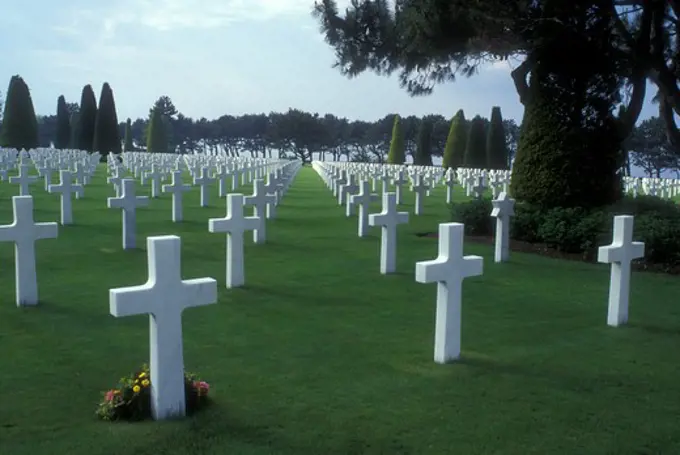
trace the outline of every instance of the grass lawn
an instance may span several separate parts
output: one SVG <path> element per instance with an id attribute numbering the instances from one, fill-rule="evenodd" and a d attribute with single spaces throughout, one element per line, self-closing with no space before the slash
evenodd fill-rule
<path id="1" fill-rule="evenodd" d="M 14 304 L 13 245 L 0 243 L 0 453 L 9 455 L 228 454 L 242 455 L 403 454 L 520 455 L 541 454 L 680 454 L 680 361 L 680 279 L 671 276 L 637 273 L 633 276 L 630 325 L 616 330 L 605 326 L 609 267 L 514 253 L 507 264 L 494 265 L 491 247 L 467 244 L 467 252 L 485 257 L 484 276 L 467 279 L 463 287 L 463 361 L 444 366 L 433 363 L 433 336 L 436 286 L 414 282 L 414 262 L 436 257 L 437 239 L 415 237 L 416 232 L 436 231 L 438 223 L 449 220 L 442 186 L 426 199 L 425 214 L 399 227 L 398 274 L 379 275 L 379 229 L 366 239 L 356 238 L 356 216 L 348 219 L 312 168 L 303 168 L 278 209 L 278 218 L 268 223 L 268 245 L 253 245 L 250 234 L 246 244 L 246 287 L 235 290 L 225 290 L 225 235 L 208 233 L 208 218 L 225 216 L 225 205 L 213 187 L 210 207 L 200 209 L 198 187 L 185 195 L 185 223 L 172 224 L 170 196 L 166 194 L 138 213 L 138 240 L 142 248 L 148 235 L 181 235 L 184 278 L 215 277 L 220 288 L 218 305 L 190 309 L 184 313 L 185 366 L 209 381 L 215 404 L 195 417 L 179 422 L 103 423 L 93 416 L 101 392 L 148 359 L 148 316 L 117 319 L 109 315 L 108 289 L 145 283 L 147 276 L 146 251 L 121 251 L 121 211 L 106 209 L 106 197 L 113 195 L 101 167 L 82 200 L 74 201 L 74 226 L 60 227 L 59 238 L 37 242 L 40 307 L 19 309 Z M 37 221 L 59 220 L 58 195 L 47 195 L 37 183 L 34 188 Z M 19 189 L 3 182 L 0 186 L 0 224 L 11 223 L 11 198 Z M 407 192 L 405 208 L 412 212 L 413 194 Z"/>

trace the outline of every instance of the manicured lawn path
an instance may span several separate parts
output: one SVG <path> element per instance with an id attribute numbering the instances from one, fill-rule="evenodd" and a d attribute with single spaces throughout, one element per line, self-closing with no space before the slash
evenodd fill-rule
<path id="1" fill-rule="evenodd" d="M 109 315 L 108 288 L 141 284 L 148 278 L 145 251 L 122 252 L 119 210 L 107 210 L 105 197 L 113 195 L 102 167 L 82 200 L 74 201 L 74 226 L 60 227 L 59 238 L 37 243 L 41 307 L 17 310 L 14 303 L 13 246 L 0 243 L 0 453 L 9 455 L 100 454 L 232 454 L 236 455 L 405 454 L 524 455 L 537 454 L 680 454 L 680 361 L 680 280 L 676 277 L 638 273 L 633 278 L 630 327 L 612 330 L 605 325 L 609 267 L 516 254 L 508 264 L 494 265 L 490 247 L 468 244 L 468 253 L 485 256 L 485 276 L 466 280 L 463 289 L 463 362 L 443 367 L 432 362 L 436 286 L 414 283 L 414 262 L 436 257 L 436 239 L 415 237 L 416 232 L 436 231 L 438 223 L 449 220 L 442 187 L 426 199 L 426 214 L 399 228 L 398 273 L 387 277 L 379 275 L 379 231 L 361 241 L 356 236 L 356 217 L 348 219 L 312 169 L 302 169 L 268 228 L 268 245 L 246 244 L 246 288 L 235 290 L 224 289 L 225 236 L 207 233 L 208 217 L 224 217 L 225 207 L 214 186 L 210 208 L 198 208 L 199 192 L 195 187 L 185 200 L 185 223 L 170 223 L 170 195 L 165 195 L 138 212 L 140 246 L 148 235 L 173 234 L 182 236 L 183 278 L 216 277 L 220 287 L 219 304 L 184 312 L 185 365 L 211 383 L 215 405 L 192 419 L 167 423 L 110 424 L 97 421 L 92 414 L 101 392 L 148 359 L 148 317 L 116 319 Z M 34 188 L 37 221 L 58 221 L 58 196 L 45 194 L 38 183 Z M 0 186 L 0 224 L 11 222 L 11 198 L 19 189 L 3 182 Z M 405 208 L 412 212 L 412 196 L 409 192 Z"/>

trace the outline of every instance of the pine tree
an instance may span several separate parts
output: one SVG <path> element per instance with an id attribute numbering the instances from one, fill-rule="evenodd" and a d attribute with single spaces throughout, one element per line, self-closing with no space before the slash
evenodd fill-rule
<path id="1" fill-rule="evenodd" d="M 67 149 L 69 146 L 71 138 L 71 131 L 70 116 L 65 98 L 62 94 L 58 99 L 57 107 L 56 132 L 54 144 L 54 147 L 58 149 Z"/>
<path id="2" fill-rule="evenodd" d="M 492 108 L 490 123 L 488 127 L 486 143 L 486 160 L 488 169 L 501 170 L 509 169 L 508 162 L 508 151 L 502 117 L 500 107 L 496 106 Z"/>
<path id="3" fill-rule="evenodd" d="M 131 120 L 129 117 L 126 121 L 125 128 L 124 142 L 123 151 L 126 152 L 132 151 L 135 149 L 134 148 L 131 125 Z"/>
<path id="4" fill-rule="evenodd" d="M 88 84 L 83 89 L 81 94 L 80 111 L 78 116 L 77 139 L 76 148 L 82 150 L 93 152 L 95 127 L 97 114 L 97 108 L 95 96 L 92 87 Z"/>
<path id="5" fill-rule="evenodd" d="M 416 148 L 416 152 L 414 158 L 414 164 L 424 166 L 432 166 L 432 137 L 433 125 L 431 120 L 427 118 L 423 118 L 421 121 L 417 137 Z"/>
<path id="6" fill-rule="evenodd" d="M 400 115 L 395 115 L 392 132 L 392 137 L 388 154 L 387 161 L 388 164 L 403 164 L 405 161 L 405 141 L 404 134 L 402 129 Z"/>
<path id="7" fill-rule="evenodd" d="M 121 149 L 121 144 L 117 116 L 113 94 L 109 84 L 105 82 L 102 87 L 96 119 L 95 126 L 95 132 L 93 144 L 93 150 L 101 153 L 104 155 L 110 152 L 115 153 L 120 153 Z"/>
<path id="8" fill-rule="evenodd" d="M 166 153 L 168 147 L 166 131 L 162 113 L 160 109 L 152 109 L 151 117 L 147 131 L 147 152 L 152 153 Z"/>
<path id="9" fill-rule="evenodd" d="M 467 122 L 465 118 L 463 110 L 462 109 L 457 111 L 451 122 L 449 133 L 447 137 L 443 158 L 443 166 L 445 169 L 450 168 L 459 168 L 463 163 L 467 140 Z"/>
<path id="10" fill-rule="evenodd" d="M 486 168 L 486 125 L 484 119 L 477 115 L 471 120 L 469 129 L 464 158 L 464 168 L 482 169 Z"/>
<path id="11" fill-rule="evenodd" d="M 29 89 L 24 80 L 20 76 L 16 75 L 11 78 L 5 102 L 2 126 L 0 130 L 0 147 L 7 147 L 19 149 L 29 149 L 38 147 L 39 143 L 38 128 L 38 124 Z"/>

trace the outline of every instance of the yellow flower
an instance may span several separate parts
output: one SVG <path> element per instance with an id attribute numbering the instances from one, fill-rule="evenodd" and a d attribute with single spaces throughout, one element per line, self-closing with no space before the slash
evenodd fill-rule
<path id="1" fill-rule="evenodd" d="M 136 384 L 133 388 L 133 392 L 136 393 L 137 393 L 142 389 L 137 385 Z"/>
<path id="2" fill-rule="evenodd" d="M 139 375 L 139 378 L 143 378 L 146 377 L 146 373 L 145 372 L 141 372 Z"/>
<path id="3" fill-rule="evenodd" d="M 142 385 L 145 387 L 148 387 L 150 383 L 151 382 L 147 379 L 145 379 L 142 381 Z"/>

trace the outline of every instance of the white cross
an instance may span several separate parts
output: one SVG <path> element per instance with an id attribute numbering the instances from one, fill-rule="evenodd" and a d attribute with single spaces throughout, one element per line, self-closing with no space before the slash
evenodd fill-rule
<path id="1" fill-rule="evenodd" d="M 160 171 L 157 164 L 152 164 L 152 171 L 146 174 L 146 178 L 151 180 L 151 197 L 156 199 L 159 195 L 161 187 L 161 181 L 164 174 Z"/>
<path id="2" fill-rule="evenodd" d="M 49 163 L 45 162 L 44 166 L 39 168 L 37 168 L 39 175 L 43 177 L 44 179 L 44 189 L 49 192 L 49 187 L 51 183 L 52 171 L 53 173 L 54 169 Z"/>
<path id="3" fill-rule="evenodd" d="M 9 183 L 14 184 L 20 184 L 20 196 L 26 196 L 30 195 L 29 186 L 31 184 L 38 180 L 37 176 L 29 176 L 30 168 L 28 164 L 21 164 L 19 170 L 18 176 L 13 176 L 9 178 Z"/>
<path id="4" fill-rule="evenodd" d="M 471 188 L 474 194 L 477 199 L 481 199 L 483 197 L 485 189 L 486 189 L 485 185 L 484 185 L 482 177 L 477 177 L 475 180 L 475 185 Z"/>
<path id="5" fill-rule="evenodd" d="M 381 226 L 381 247 L 380 272 L 383 274 L 393 273 L 396 269 L 396 250 L 397 246 L 396 241 L 397 225 L 408 223 L 409 214 L 406 212 L 397 212 L 396 193 L 383 193 L 382 210 L 379 214 L 369 214 L 369 226 Z"/>
<path id="6" fill-rule="evenodd" d="M 71 194 L 76 193 L 83 193 L 83 189 L 82 185 L 73 183 L 71 172 L 67 170 L 60 170 L 60 184 L 58 185 L 50 184 L 48 188 L 48 193 L 60 193 L 61 219 L 61 225 L 68 225 L 73 223 Z"/>
<path id="7" fill-rule="evenodd" d="M 631 260 L 644 257 L 645 243 L 632 241 L 634 216 L 614 216 L 613 242 L 609 245 L 600 247 L 598 251 L 598 262 L 611 264 L 610 284 L 607 321 L 608 325 L 616 327 L 627 322 L 628 316 L 631 270 Z"/>
<path id="8" fill-rule="evenodd" d="M 452 168 L 449 168 L 445 174 L 446 196 L 446 203 L 450 205 L 453 201 L 453 189 L 455 185 L 456 181 Z"/>
<path id="9" fill-rule="evenodd" d="M 510 217 L 514 216 L 514 210 L 515 200 L 509 198 L 506 192 L 502 192 L 498 195 L 498 199 L 492 200 L 492 211 L 491 216 L 496 218 L 495 245 L 495 250 L 494 259 L 496 263 L 507 261 L 509 257 L 509 241 Z"/>
<path id="10" fill-rule="evenodd" d="M 338 193 L 338 205 L 346 204 L 349 200 L 349 196 L 353 194 L 358 190 L 358 186 L 356 185 L 354 175 L 348 173 L 346 181 L 347 183 L 340 185 Z M 351 216 L 351 206 L 348 203 L 346 211 L 348 217 Z"/>
<path id="11" fill-rule="evenodd" d="M 12 199 L 14 218 L 13 224 L 0 226 L 0 242 L 13 242 L 15 246 L 15 272 L 16 302 L 17 306 L 38 305 L 38 294 L 35 249 L 35 241 L 41 239 L 56 238 L 58 234 L 58 223 L 35 223 L 33 216 L 33 198 L 29 196 L 14 196 Z"/>
<path id="12" fill-rule="evenodd" d="M 172 222 L 180 222 L 183 218 L 183 193 L 191 190 L 191 185 L 185 184 L 182 183 L 182 170 L 174 170 L 172 176 L 172 185 L 163 185 L 161 190 L 165 193 L 172 193 Z"/>
<path id="13" fill-rule="evenodd" d="M 209 177 L 209 171 L 208 167 L 202 167 L 200 173 L 200 178 L 194 178 L 194 185 L 200 185 L 200 207 L 207 207 L 208 205 L 209 185 L 214 182 L 214 179 Z"/>
<path id="14" fill-rule="evenodd" d="M 148 196 L 136 196 L 135 191 L 135 179 L 122 179 L 122 195 L 119 197 L 107 199 L 108 208 L 118 208 L 122 209 L 122 241 L 123 249 L 134 249 L 136 246 L 136 208 L 147 206 L 149 202 Z"/>
<path id="15" fill-rule="evenodd" d="M 227 233 L 226 270 L 226 287 L 229 288 L 242 286 L 245 282 L 244 271 L 244 232 L 259 228 L 259 217 L 245 217 L 243 209 L 243 194 L 227 194 L 227 213 L 225 218 L 213 219 L 209 219 L 209 232 L 214 233 Z"/>
<path id="16" fill-rule="evenodd" d="M 400 170 L 397 172 L 397 176 L 391 181 L 395 187 L 396 195 L 396 200 L 397 204 L 403 204 L 403 193 L 402 186 L 406 184 L 409 181 L 404 177 L 404 172 Z M 383 184 L 383 188 L 385 188 L 385 184 Z"/>
<path id="17" fill-rule="evenodd" d="M 365 237 L 368 233 L 368 222 L 370 203 L 378 199 L 377 194 L 372 194 L 369 182 L 367 181 L 361 181 L 359 186 L 360 190 L 358 194 L 351 195 L 350 198 L 349 203 L 354 206 L 358 206 L 358 237 Z"/>
<path id="18" fill-rule="evenodd" d="M 181 239 L 176 236 L 159 236 L 147 238 L 148 280 L 142 285 L 113 289 L 109 290 L 110 313 L 116 317 L 144 314 L 150 314 L 150 351 L 151 401 L 153 419 L 160 420 L 186 415 L 184 373 L 182 325 L 181 313 L 187 308 L 217 303 L 217 282 L 211 278 L 203 278 L 188 280 L 181 280 Z"/>
<path id="19" fill-rule="evenodd" d="M 218 181 L 218 190 L 219 190 L 218 194 L 220 198 L 225 197 L 227 193 L 226 186 L 226 181 L 230 174 L 229 173 L 228 168 L 226 164 L 221 164 L 218 171 L 215 175 L 215 177 Z"/>
<path id="20" fill-rule="evenodd" d="M 267 203 L 266 214 L 266 219 L 274 219 L 276 216 L 276 206 L 278 202 L 277 192 L 280 185 L 277 178 L 272 172 L 267 175 L 267 183 L 264 188 L 265 193 L 273 195 L 275 201 Z"/>
<path id="21" fill-rule="evenodd" d="M 439 254 L 436 260 L 416 262 L 415 280 L 420 283 L 437 283 L 437 296 L 435 334 L 434 361 L 438 363 L 446 363 L 459 358 L 461 350 L 461 309 L 462 283 L 465 278 L 482 275 L 483 271 L 483 258 L 479 256 L 463 256 L 463 247 L 464 225 L 459 223 L 441 223 L 439 227 Z"/>
<path id="22" fill-rule="evenodd" d="M 116 167 L 114 170 L 113 175 L 107 178 L 107 183 L 112 184 L 114 187 L 116 196 L 119 197 L 121 193 L 121 182 L 123 178 L 120 175 L 120 168 Z"/>
<path id="23" fill-rule="evenodd" d="M 414 183 L 411 189 L 415 194 L 415 200 L 414 215 L 421 215 L 423 210 L 423 200 L 426 192 L 428 191 L 429 187 L 423 180 L 420 174 L 416 174 L 414 179 Z"/>
<path id="24" fill-rule="evenodd" d="M 257 179 L 253 181 L 253 194 L 244 198 L 244 205 L 254 207 L 253 215 L 259 219 L 259 225 L 253 232 L 253 239 L 254 243 L 259 244 L 266 242 L 266 211 L 268 204 L 274 204 L 275 200 L 275 196 L 266 193 L 264 182 L 262 179 Z"/>

